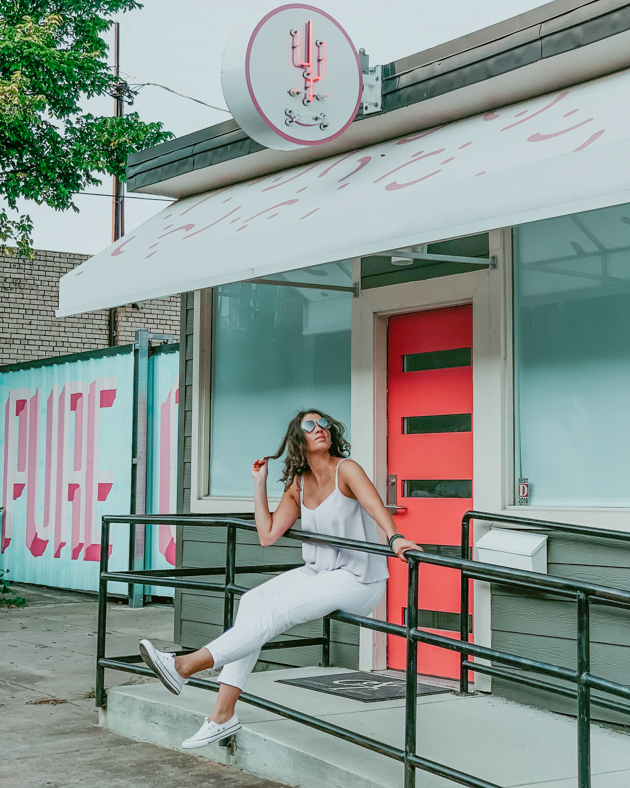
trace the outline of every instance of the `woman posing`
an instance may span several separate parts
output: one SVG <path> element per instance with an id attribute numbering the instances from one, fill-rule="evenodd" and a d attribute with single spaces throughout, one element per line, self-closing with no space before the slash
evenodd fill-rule
<path id="1" fill-rule="evenodd" d="M 223 667 L 218 680 L 221 685 L 214 711 L 197 733 L 182 743 L 185 749 L 198 748 L 232 735 L 241 728 L 234 708 L 265 643 L 295 625 L 320 618 L 338 610 L 366 616 L 375 609 L 384 594 L 388 574 L 386 557 L 378 555 L 324 545 L 303 543 L 304 566 L 281 574 L 245 593 L 241 598 L 234 626 L 200 650 L 181 656 L 160 652 L 147 640 L 142 640 L 139 647 L 143 660 L 170 691 L 177 695 L 192 675 L 205 669 Z M 378 493 L 359 464 L 347 458 L 350 447 L 344 436 L 344 425 L 317 410 L 300 412 L 291 422 L 277 455 L 254 462 L 252 471 L 255 487 L 255 521 L 261 546 L 272 545 L 300 519 L 303 530 L 331 536 L 369 542 L 378 542 L 375 521 L 384 531 L 395 554 L 403 561 L 406 550 L 421 548 L 399 534 Z M 278 459 L 285 451 L 284 494 L 275 512 L 270 514 L 267 496 L 268 459 Z"/>

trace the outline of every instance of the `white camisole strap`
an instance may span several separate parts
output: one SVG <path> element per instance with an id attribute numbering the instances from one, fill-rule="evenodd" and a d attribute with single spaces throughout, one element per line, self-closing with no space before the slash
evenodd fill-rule
<path id="1" fill-rule="evenodd" d="M 345 458 L 335 458 L 335 486 L 331 493 L 314 509 L 310 509 L 305 506 L 303 500 L 305 476 L 300 481 L 301 522 L 303 530 L 340 538 L 378 543 L 376 524 L 356 499 L 344 495 L 339 488 L 339 466 Z M 387 579 L 387 563 L 385 557 L 332 546 L 304 542 L 302 548 L 305 564 L 304 571 L 311 575 L 341 569 L 350 572 L 362 583 L 370 583 Z"/>
<path id="2" fill-rule="evenodd" d="M 338 484 L 338 471 L 340 464 L 347 458 L 343 458 L 337 463 L 335 471 L 335 489 L 339 489 Z"/>
<path id="3" fill-rule="evenodd" d="M 304 476 L 301 476 L 299 480 L 300 500 L 300 504 L 303 505 Z M 339 490 L 338 483 L 338 470 L 339 466 L 344 460 L 349 458 L 342 458 L 337 464 L 335 470 L 335 489 Z"/>

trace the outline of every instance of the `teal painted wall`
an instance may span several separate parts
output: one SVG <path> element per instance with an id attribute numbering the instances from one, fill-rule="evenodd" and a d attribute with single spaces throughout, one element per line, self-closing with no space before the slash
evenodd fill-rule
<path id="1" fill-rule="evenodd" d="M 134 386 L 134 345 L 125 346 L 0 367 L 0 462 L 2 535 L 0 542 L 0 569 L 7 570 L 12 581 L 87 591 L 98 590 L 101 518 L 105 514 L 125 514 L 130 512 Z M 178 344 L 160 347 L 149 357 L 148 470 L 147 512 L 175 512 L 179 355 Z M 166 525 L 147 527 L 147 568 L 165 568 L 175 564 L 174 532 Z M 110 566 L 115 571 L 128 567 L 128 529 L 121 525 L 112 527 Z M 111 593 L 127 594 L 127 584 L 111 584 Z M 173 595 L 169 589 L 153 589 L 158 595 Z"/>

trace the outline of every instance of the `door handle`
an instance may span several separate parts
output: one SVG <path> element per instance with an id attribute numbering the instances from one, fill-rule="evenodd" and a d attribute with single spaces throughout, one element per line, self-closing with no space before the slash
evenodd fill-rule
<path id="1" fill-rule="evenodd" d="M 397 506 L 397 474 L 388 474 L 387 499 L 387 503 L 385 507 L 390 514 L 394 515 L 407 510 L 407 506 Z"/>

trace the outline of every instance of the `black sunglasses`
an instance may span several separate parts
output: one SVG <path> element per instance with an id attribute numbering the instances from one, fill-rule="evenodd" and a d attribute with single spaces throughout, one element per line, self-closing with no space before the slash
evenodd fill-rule
<path id="1" fill-rule="evenodd" d="M 328 419 L 324 417 L 322 417 L 316 420 L 309 419 L 302 422 L 301 427 L 304 431 L 304 432 L 309 433 L 313 431 L 317 425 L 323 429 L 327 429 L 330 427 L 330 423 Z"/>

